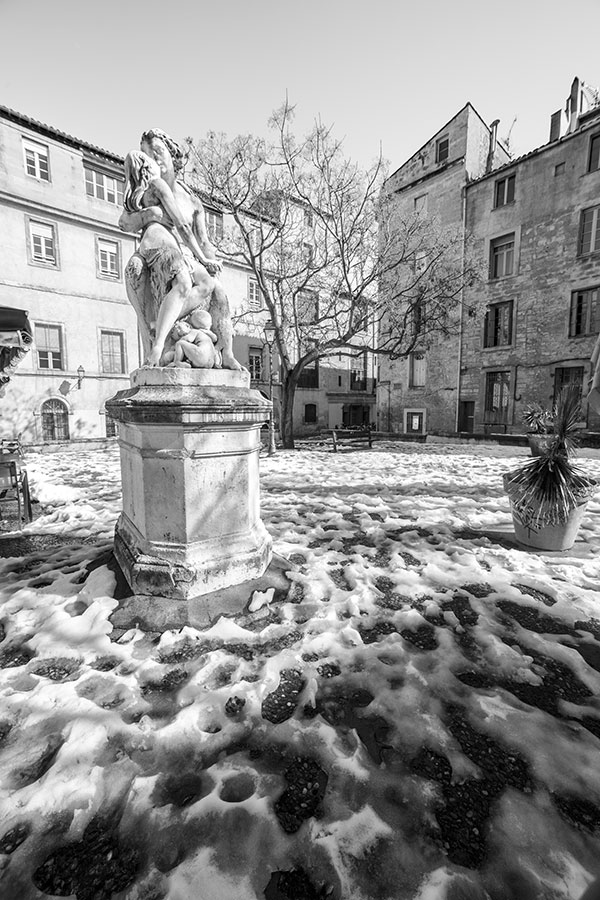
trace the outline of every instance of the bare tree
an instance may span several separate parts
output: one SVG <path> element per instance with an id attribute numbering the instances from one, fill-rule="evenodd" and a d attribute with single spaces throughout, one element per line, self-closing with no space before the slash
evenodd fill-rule
<path id="1" fill-rule="evenodd" d="M 455 327 L 463 284 L 473 276 L 464 270 L 461 235 L 440 235 L 431 222 L 417 215 L 409 221 L 399 219 L 392 199 L 383 192 L 386 170 L 381 154 L 366 172 L 345 157 L 341 144 L 323 124 L 317 122 L 310 133 L 299 141 L 292 132 L 293 108 L 286 102 L 270 121 L 275 137 L 270 143 L 250 135 L 229 139 L 213 133 L 196 143 L 189 139 L 192 163 L 190 175 L 193 187 L 209 195 L 231 217 L 232 227 L 226 230 L 218 248 L 233 261 L 243 262 L 253 272 L 275 330 L 275 340 L 282 371 L 281 431 L 284 447 L 294 448 L 293 403 L 301 372 L 336 352 L 356 358 L 368 351 L 398 357 L 408 355 L 418 342 L 421 347 L 430 335 Z"/>

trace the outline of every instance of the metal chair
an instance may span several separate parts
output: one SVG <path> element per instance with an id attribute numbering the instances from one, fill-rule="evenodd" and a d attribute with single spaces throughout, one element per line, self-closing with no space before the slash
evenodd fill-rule
<path id="1" fill-rule="evenodd" d="M 17 502 L 18 527 L 20 531 L 23 524 L 32 521 L 32 509 L 28 483 L 27 472 L 22 468 L 20 453 L 0 453 L 0 504 L 7 502 Z"/>

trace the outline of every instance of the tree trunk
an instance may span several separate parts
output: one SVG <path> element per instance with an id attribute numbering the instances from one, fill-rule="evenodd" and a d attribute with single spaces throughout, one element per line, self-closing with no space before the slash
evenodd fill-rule
<path id="1" fill-rule="evenodd" d="M 284 449 L 295 449 L 294 438 L 293 410 L 294 404 L 295 392 L 298 380 L 298 374 L 293 371 L 289 373 L 282 383 L 281 412 L 281 423 L 280 423 L 282 443 Z"/>

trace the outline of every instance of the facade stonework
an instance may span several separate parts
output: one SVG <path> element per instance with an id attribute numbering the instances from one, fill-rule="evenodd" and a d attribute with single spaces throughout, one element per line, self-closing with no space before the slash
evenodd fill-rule
<path id="1" fill-rule="evenodd" d="M 408 220 L 415 215 L 426 216 L 432 219 L 439 230 L 460 233 L 465 238 L 465 220 L 464 197 L 468 180 L 484 173 L 490 154 L 493 164 L 498 165 L 508 160 L 508 155 L 498 143 L 492 144 L 490 131 L 471 105 L 467 105 L 409 160 L 388 179 L 385 190 L 392 195 L 401 217 Z M 440 433 L 452 433 L 456 428 L 457 417 L 459 338 L 458 323 L 454 334 L 432 341 L 425 351 L 394 361 L 381 358 L 378 388 L 378 428 L 383 431 L 404 433 L 434 431 Z"/>
<path id="2" fill-rule="evenodd" d="M 123 158 L 5 107 L 0 107 L 0 223 L 4 240 L 0 264 L 0 306 L 27 311 L 35 341 L 11 375 L 1 397 L 0 436 L 21 438 L 25 444 L 83 439 L 101 439 L 115 436 L 115 425 L 105 411 L 104 401 L 129 386 L 129 373 L 144 363 L 135 312 L 127 299 L 122 271 L 136 247 L 136 238 L 118 229 L 124 187 Z M 336 358 L 321 362 L 316 378 L 309 373 L 296 392 L 295 429 L 298 436 L 345 424 L 375 422 L 374 370 L 371 356 L 367 380 L 352 378 L 350 369 L 355 363 L 335 362 Z M 234 326 L 234 356 L 250 371 L 252 387 L 273 400 L 275 423 L 279 418 L 279 393 L 277 355 L 271 358 L 263 331 L 268 315 L 249 269 L 225 258 L 221 280 L 230 302 Z M 206 204 L 208 233 L 223 231 L 223 212 Z"/>
<path id="3" fill-rule="evenodd" d="M 437 215 L 443 227 L 462 220 L 465 244 L 482 266 L 482 280 L 464 290 L 460 334 L 453 340 L 443 340 L 427 352 L 427 379 L 421 390 L 427 431 L 434 433 L 523 433 L 522 412 L 534 400 L 551 408 L 561 386 L 572 381 L 580 382 L 584 399 L 590 374 L 590 358 L 600 325 L 600 106 L 597 95 L 575 78 L 565 114 L 552 115 L 551 142 L 520 158 L 512 161 L 496 139 L 496 122 L 488 128 L 469 104 L 414 157 L 389 178 L 388 189 L 399 190 L 397 201 L 407 213 L 423 185 L 413 180 L 419 169 L 415 161 L 424 157 L 432 166 L 441 133 L 450 134 L 448 162 L 429 178 L 431 199 L 426 214 Z M 378 406 L 379 419 L 391 423 L 388 430 L 405 431 L 406 409 L 415 402 L 407 363 L 403 361 L 390 379 L 389 399 L 380 387 Z M 583 400 L 582 415 L 588 431 L 600 431 L 600 421 Z M 453 172 L 452 140 L 459 156 L 465 155 Z M 478 306 L 482 313 L 473 317 L 465 311 Z"/>

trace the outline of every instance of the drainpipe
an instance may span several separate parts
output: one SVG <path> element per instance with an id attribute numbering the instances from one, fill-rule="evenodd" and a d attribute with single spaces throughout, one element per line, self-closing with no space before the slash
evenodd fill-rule
<path id="1" fill-rule="evenodd" d="M 456 404 L 455 433 L 459 433 L 460 406 L 461 384 L 462 354 L 463 332 L 464 298 L 464 280 L 460 290 L 459 312 L 460 316 L 458 342 L 459 340 L 456 380 Z M 461 271 L 464 279 L 465 255 L 466 229 L 466 181 L 462 189 L 462 238 L 461 261 Z"/>

